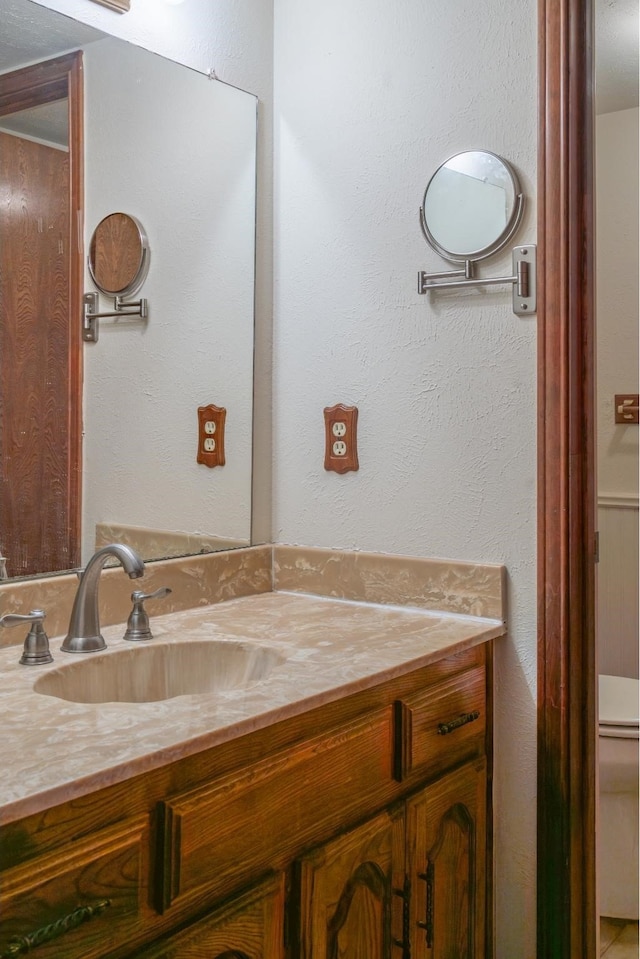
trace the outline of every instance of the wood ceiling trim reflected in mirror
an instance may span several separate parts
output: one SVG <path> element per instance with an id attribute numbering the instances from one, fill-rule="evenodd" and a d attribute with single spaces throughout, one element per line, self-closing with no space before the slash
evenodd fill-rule
<path id="1" fill-rule="evenodd" d="M 130 7 L 130 0 L 92 0 L 94 2 L 119 12 L 124 13 L 129 11 Z"/>

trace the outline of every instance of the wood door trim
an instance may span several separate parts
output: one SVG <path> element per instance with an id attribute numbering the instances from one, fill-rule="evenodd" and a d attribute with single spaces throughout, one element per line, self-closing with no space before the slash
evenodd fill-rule
<path id="1" fill-rule="evenodd" d="M 592 0 L 539 0 L 539 198 L 538 471 L 538 959 L 570 959 L 596 956 L 595 809 L 596 715 L 594 613 L 594 399 L 593 346 L 594 334 L 593 237 Z"/>
<path id="2" fill-rule="evenodd" d="M 82 55 L 80 51 L 76 52 L 21 68 L 3 76 L 0 97 L 0 116 L 33 106 L 67 97 L 72 75 L 78 62 L 82 64 Z"/>

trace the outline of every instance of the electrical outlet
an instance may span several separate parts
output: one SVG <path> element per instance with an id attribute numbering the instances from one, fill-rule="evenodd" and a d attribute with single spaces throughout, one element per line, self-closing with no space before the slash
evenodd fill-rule
<path id="1" fill-rule="evenodd" d="M 225 465 L 224 440 L 224 429 L 227 409 L 210 404 L 210 405 L 198 408 L 198 439 L 197 462 L 211 468 Z"/>
<path id="2" fill-rule="evenodd" d="M 324 466 L 325 470 L 343 473 L 350 471 L 357 471 L 359 468 L 357 452 L 357 426 L 358 410 L 356 406 L 348 407 L 340 404 L 324 409 L 325 431 L 325 453 Z"/>

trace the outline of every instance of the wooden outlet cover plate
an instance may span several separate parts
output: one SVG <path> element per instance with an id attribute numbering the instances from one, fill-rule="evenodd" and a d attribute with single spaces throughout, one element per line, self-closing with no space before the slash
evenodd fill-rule
<path id="1" fill-rule="evenodd" d="M 212 404 L 198 408 L 198 441 L 197 462 L 211 468 L 225 465 L 224 440 L 226 409 Z"/>
<path id="2" fill-rule="evenodd" d="M 357 471 L 359 467 L 357 449 L 357 425 L 358 411 L 357 407 L 339 404 L 324 409 L 325 431 L 325 453 L 324 466 L 325 470 L 340 473 L 345 473 L 349 471 Z"/>

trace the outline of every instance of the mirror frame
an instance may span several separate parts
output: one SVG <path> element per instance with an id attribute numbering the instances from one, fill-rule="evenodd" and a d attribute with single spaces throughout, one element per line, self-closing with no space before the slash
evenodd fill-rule
<path id="1" fill-rule="evenodd" d="M 486 259 L 507 245 L 516 232 L 521 223 L 524 211 L 525 199 L 518 178 L 512 165 L 501 156 L 488 150 L 466 150 L 452 155 L 438 166 L 428 181 L 420 211 L 420 220 L 423 233 L 428 244 L 441 256 L 447 261 L 457 263 L 477 262 Z M 510 178 L 514 191 L 514 203 L 510 218 L 501 234 L 490 244 L 478 250 L 467 254 L 455 253 L 446 249 L 435 239 L 428 226 L 425 211 L 426 200 L 429 189 L 438 173 L 453 159 L 467 153 L 481 153 L 496 159 L 504 166 Z"/>

